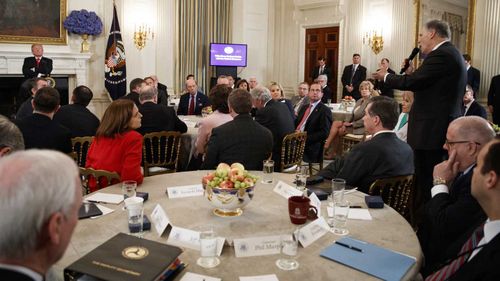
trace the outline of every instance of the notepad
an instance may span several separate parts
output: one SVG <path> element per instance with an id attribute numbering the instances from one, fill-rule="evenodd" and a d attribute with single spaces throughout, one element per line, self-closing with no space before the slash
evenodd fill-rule
<path id="1" fill-rule="evenodd" d="M 85 201 L 89 202 L 98 203 L 104 203 L 117 204 L 121 203 L 124 199 L 123 195 L 104 193 L 99 192 L 94 194 L 93 194 L 85 198 Z"/>
<path id="2" fill-rule="evenodd" d="M 374 276 L 386 280 L 400 280 L 416 261 L 416 258 L 412 257 L 372 244 L 349 237 L 345 237 L 338 240 L 337 241 L 347 245 L 361 249 L 362 252 L 357 251 L 337 244 L 333 244 L 323 250 L 319 255 L 353 268 Z"/>

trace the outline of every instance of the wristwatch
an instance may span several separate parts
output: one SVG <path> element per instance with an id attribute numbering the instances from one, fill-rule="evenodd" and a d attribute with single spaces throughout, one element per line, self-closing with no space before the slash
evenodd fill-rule
<path id="1" fill-rule="evenodd" d="M 446 185 L 446 180 L 440 177 L 437 177 L 433 179 L 433 184 L 434 186 L 439 185 Z"/>

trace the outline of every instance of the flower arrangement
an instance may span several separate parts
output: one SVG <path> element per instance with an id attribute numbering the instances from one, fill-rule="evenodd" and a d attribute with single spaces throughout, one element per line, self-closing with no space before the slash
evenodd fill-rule
<path id="1" fill-rule="evenodd" d="M 103 24 L 101 20 L 95 12 L 90 12 L 84 9 L 78 11 L 76 10 L 72 11 L 69 15 L 64 21 L 63 25 L 70 33 L 79 34 L 98 35 L 102 32 Z"/>

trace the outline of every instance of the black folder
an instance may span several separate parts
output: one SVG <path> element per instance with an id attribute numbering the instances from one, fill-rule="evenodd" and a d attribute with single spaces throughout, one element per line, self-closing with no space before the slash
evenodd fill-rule
<path id="1" fill-rule="evenodd" d="M 103 214 L 101 210 L 97 207 L 95 203 L 90 203 L 84 202 L 81 206 L 78 213 L 79 217 L 79 219 L 83 219 L 96 216 L 99 216 Z"/>

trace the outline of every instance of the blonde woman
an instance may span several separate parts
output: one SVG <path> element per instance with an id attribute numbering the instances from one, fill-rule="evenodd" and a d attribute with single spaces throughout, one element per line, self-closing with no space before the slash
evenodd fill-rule
<path id="1" fill-rule="evenodd" d="M 406 142 L 407 140 L 408 118 L 408 114 L 411 109 L 413 103 L 414 97 L 414 96 L 413 92 L 409 91 L 404 91 L 402 95 L 402 111 L 399 116 L 398 121 L 394 129 L 394 131 L 399 139 L 400 139 Z"/>

